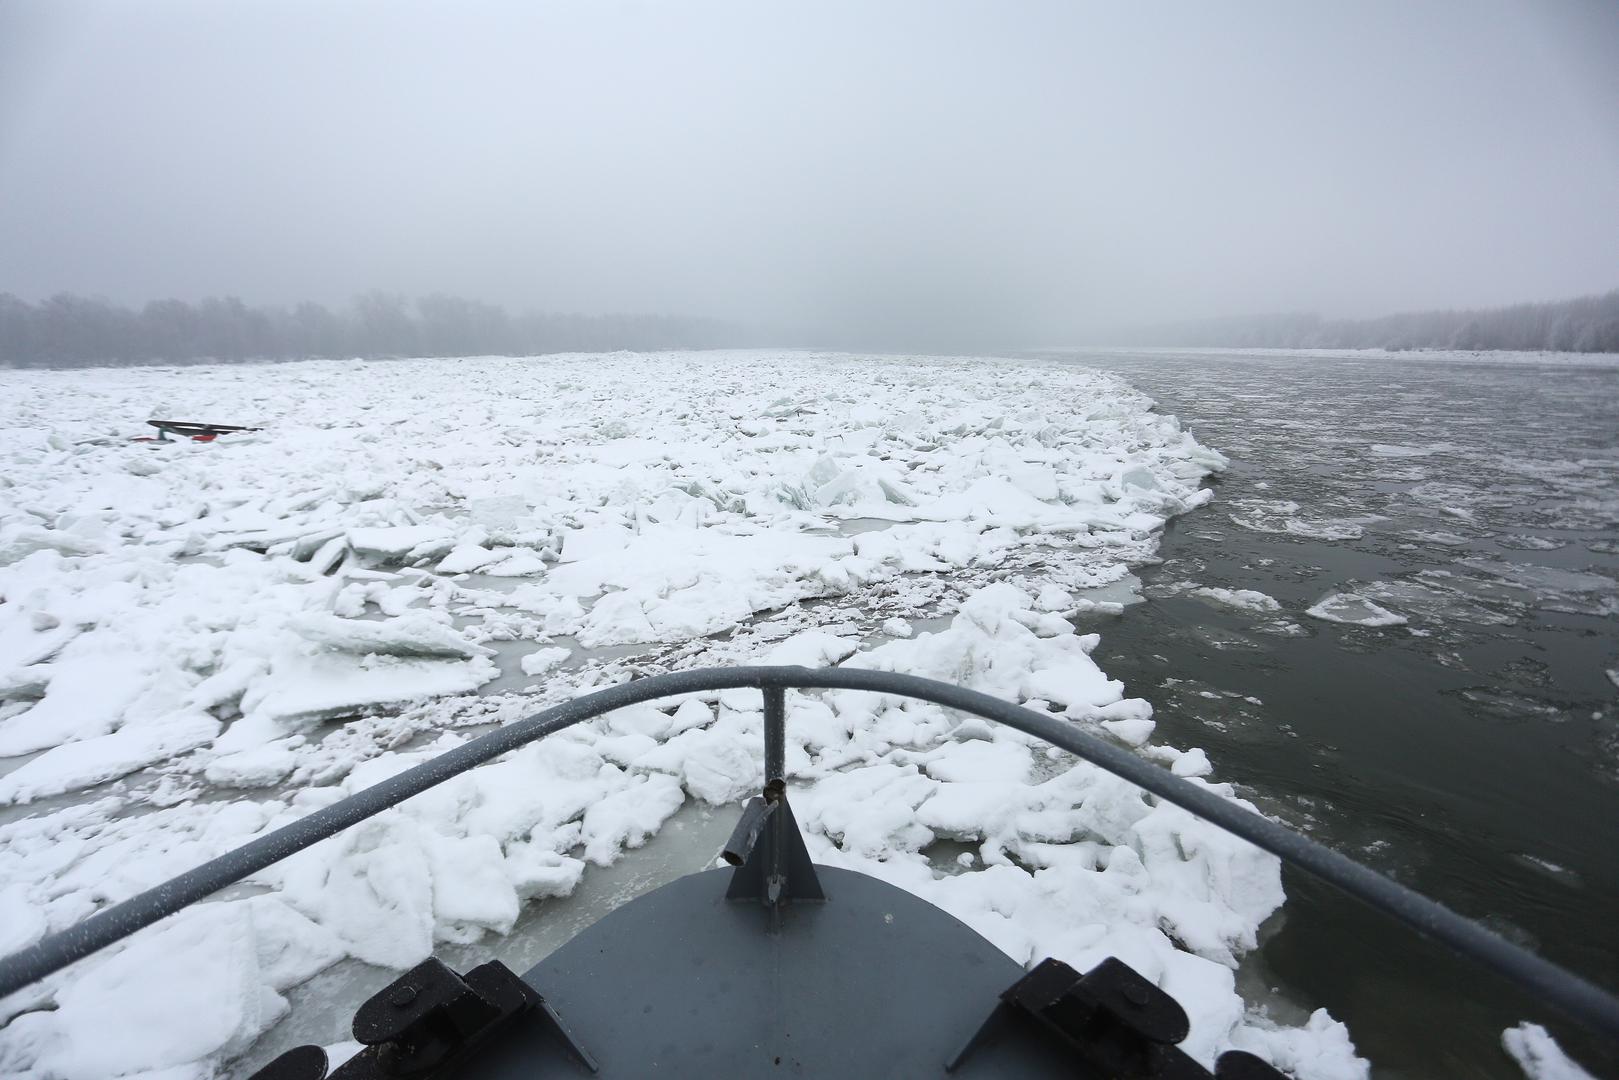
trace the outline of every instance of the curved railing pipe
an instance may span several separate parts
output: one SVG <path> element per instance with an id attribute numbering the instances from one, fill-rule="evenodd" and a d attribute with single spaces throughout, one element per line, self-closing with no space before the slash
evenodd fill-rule
<path id="1" fill-rule="evenodd" d="M 1072 753 L 1216 825 L 1491 968 L 1571 1018 L 1611 1038 L 1619 1039 L 1619 997 L 1407 888 L 1271 820 L 1079 728 L 1070 721 L 956 685 L 897 673 L 853 668 L 739 667 L 688 670 L 632 680 L 561 704 L 480 737 L 270 833 L 105 910 L 0 961 L 0 998 L 27 986 L 219 890 L 471 768 L 552 733 L 626 706 L 680 694 L 746 688 L 766 691 L 766 765 L 781 769 L 785 712 L 780 694 L 788 689 L 845 689 L 908 697 L 967 712 L 1010 726 Z"/>

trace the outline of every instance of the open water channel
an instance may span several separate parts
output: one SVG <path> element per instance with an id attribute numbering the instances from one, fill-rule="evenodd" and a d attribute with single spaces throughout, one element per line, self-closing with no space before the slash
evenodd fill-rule
<path id="1" fill-rule="evenodd" d="M 1100 666 L 1155 705 L 1159 740 L 1207 749 L 1218 778 L 1234 782 L 1267 812 L 1609 988 L 1619 988 L 1619 357 L 1594 358 L 1584 366 L 1520 359 L 1131 352 L 1078 354 L 1071 361 L 1118 372 L 1232 461 L 1211 504 L 1171 523 L 1156 566 L 1139 570 L 1149 602 L 1101 624 Z M 1571 1052 L 1599 1074 L 1619 1074 L 1619 1057 L 1492 975 L 1298 873 L 1286 875 L 1288 901 L 1244 973 L 1250 993 L 1274 989 L 1293 1002 L 1330 1007 L 1381 1076 L 1518 1076 L 1499 1046 L 1500 1030 L 1526 1018 L 1547 1024 Z M 1347 590 L 1406 620 L 1383 628 L 1326 622 L 1305 613 L 1326 596 Z M 1232 608 L 1193 586 L 1262 591 L 1280 603 L 1276 612 Z"/>

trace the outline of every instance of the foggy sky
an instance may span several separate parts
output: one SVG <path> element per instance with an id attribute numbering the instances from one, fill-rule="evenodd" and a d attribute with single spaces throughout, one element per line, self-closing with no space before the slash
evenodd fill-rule
<path id="1" fill-rule="evenodd" d="M 1053 344 L 1129 323 L 1304 309 L 1340 316 L 1557 298 L 1619 287 L 1619 5 L 1604 0 L 1086 5 L 1074 3 L 444 3 L 0 0 L 0 289 L 33 300 L 63 290 L 126 302 L 232 294 L 254 303 L 341 302 L 365 290 L 466 295 L 521 310 L 663 312 L 715 316 L 850 338 Z"/>

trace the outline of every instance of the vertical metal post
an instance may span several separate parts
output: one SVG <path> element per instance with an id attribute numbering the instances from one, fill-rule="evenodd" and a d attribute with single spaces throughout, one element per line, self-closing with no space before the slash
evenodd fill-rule
<path id="1" fill-rule="evenodd" d="M 785 689 L 781 687 L 765 687 L 763 691 L 764 705 L 765 771 L 766 798 L 775 801 L 771 791 L 773 784 L 784 779 L 785 739 Z"/>
<path id="2" fill-rule="evenodd" d="M 781 802 L 785 795 L 785 689 L 781 687 L 766 687 L 762 690 L 764 703 L 765 765 L 764 797 L 771 805 Z M 770 910 L 770 932 L 779 932 L 781 916 L 780 907 L 787 887 L 785 849 L 785 806 L 780 806 L 769 822 L 769 842 L 765 872 L 765 901 Z"/>

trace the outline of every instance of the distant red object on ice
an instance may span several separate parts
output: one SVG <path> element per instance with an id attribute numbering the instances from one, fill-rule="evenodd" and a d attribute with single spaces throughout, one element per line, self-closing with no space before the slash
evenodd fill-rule
<path id="1" fill-rule="evenodd" d="M 213 442 L 219 435 L 237 432 L 262 430 L 256 427 L 161 420 L 147 420 L 147 424 L 156 428 L 159 433 L 156 437 L 148 436 L 137 437 L 132 440 L 145 442 L 168 441 L 168 435 L 172 434 L 199 442 Z"/>

